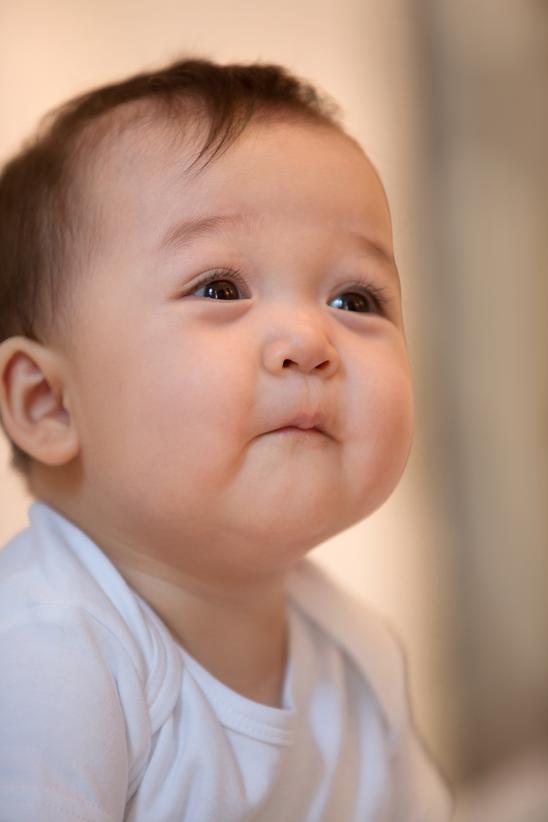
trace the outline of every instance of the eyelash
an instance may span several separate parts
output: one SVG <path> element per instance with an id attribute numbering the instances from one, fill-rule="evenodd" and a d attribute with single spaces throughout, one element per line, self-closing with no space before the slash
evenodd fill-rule
<path id="1" fill-rule="evenodd" d="M 390 303 L 390 299 L 385 294 L 386 289 L 376 286 L 365 280 L 361 279 L 349 283 L 345 288 L 345 292 L 349 292 L 356 288 L 365 293 L 366 296 L 371 297 L 376 305 L 377 310 L 384 314 L 386 305 Z M 239 269 L 225 268 L 217 269 L 194 285 L 191 293 L 214 282 L 227 279 L 238 285 L 242 291 L 247 288 L 247 284 Z"/>

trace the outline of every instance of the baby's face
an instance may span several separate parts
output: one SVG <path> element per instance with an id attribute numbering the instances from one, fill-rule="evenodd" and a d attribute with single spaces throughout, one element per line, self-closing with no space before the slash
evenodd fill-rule
<path id="1" fill-rule="evenodd" d="M 392 257 L 391 225 L 383 190 L 371 165 L 351 140 L 330 129 L 309 124 L 250 125 L 237 143 L 200 173 L 186 171 L 195 153 L 167 137 L 163 126 L 147 136 L 134 131 L 105 156 L 89 193 L 101 213 L 98 247 L 79 293 L 75 319 L 75 351 L 70 365 L 71 411 L 80 436 L 84 502 L 94 522 L 140 552 L 198 575 L 236 576 L 288 568 L 303 552 L 373 512 L 393 491 L 407 462 L 412 436 L 412 391 L 402 323 L 398 277 Z M 278 429 L 301 423 L 322 430 Z"/>

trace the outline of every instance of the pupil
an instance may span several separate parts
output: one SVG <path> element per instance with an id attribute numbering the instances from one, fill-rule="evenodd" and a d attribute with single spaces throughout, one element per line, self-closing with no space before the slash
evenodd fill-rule
<path id="1" fill-rule="evenodd" d="M 368 301 L 361 294 L 350 292 L 347 297 L 337 297 L 335 301 L 336 307 L 341 308 L 344 310 L 348 310 L 366 312 L 370 312 L 370 306 Z"/>
<path id="2" fill-rule="evenodd" d="M 228 281 L 221 280 L 208 284 L 206 288 L 206 295 L 215 299 L 237 299 L 237 292 L 234 294 L 234 284 Z"/>

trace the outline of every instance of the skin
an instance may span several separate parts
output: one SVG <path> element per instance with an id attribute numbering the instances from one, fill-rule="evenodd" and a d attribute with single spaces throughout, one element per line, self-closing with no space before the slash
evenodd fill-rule
<path id="1" fill-rule="evenodd" d="M 411 450 L 413 415 L 411 379 L 401 312 L 399 280 L 393 259 L 392 228 L 384 190 L 372 165 L 354 141 L 327 126 L 286 122 L 250 124 L 235 144 L 201 172 L 187 170 L 196 147 L 168 137 L 165 126 L 126 131 L 102 156 L 101 173 L 88 180 L 90 202 L 98 216 L 98 242 L 76 300 L 72 337 L 66 345 L 48 348 L 18 336 L 0 345 L 1 409 L 10 436 L 35 459 L 32 481 L 35 494 L 82 528 L 107 554 L 136 592 L 159 613 L 174 635 L 207 670 L 238 692 L 269 705 L 278 705 L 286 662 L 285 576 L 296 562 L 315 546 L 374 512 L 397 486 Z M 246 215 L 246 222 L 161 249 L 162 241 L 177 222 L 206 215 Z M 320 409 L 326 415 L 325 433 L 269 433 L 305 409 Z M 217 274 L 218 289 L 227 288 L 237 299 L 212 299 L 198 284 L 200 277 L 222 267 L 239 269 L 246 285 L 219 285 L 230 278 L 226 273 Z M 334 298 L 347 299 L 358 290 L 350 284 L 361 278 L 381 290 L 386 301 L 379 308 L 364 290 L 361 310 L 342 310 Z"/>

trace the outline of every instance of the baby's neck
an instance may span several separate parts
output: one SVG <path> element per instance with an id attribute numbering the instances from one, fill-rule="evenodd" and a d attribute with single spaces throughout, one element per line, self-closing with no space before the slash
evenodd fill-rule
<path id="1" fill-rule="evenodd" d="M 287 661 L 288 636 L 285 586 L 286 573 L 282 571 L 266 576 L 230 583 L 219 574 L 214 582 L 198 581 L 179 570 L 133 549 L 126 543 L 105 537 L 106 525 L 101 532 L 95 532 L 95 522 L 104 522 L 104 517 L 89 513 L 90 507 L 55 487 L 55 495 L 50 484 L 38 497 L 55 508 L 78 526 L 102 549 L 135 592 L 155 611 L 184 649 L 215 678 L 245 697 L 264 704 L 281 707 L 283 684 Z"/>
<path id="2" fill-rule="evenodd" d="M 214 677 L 233 690 L 254 701 L 280 708 L 288 654 L 288 629 L 284 578 L 268 584 L 260 597 L 257 591 L 245 601 L 221 596 L 216 592 L 190 592 L 179 585 L 131 568 L 119 567 L 120 572 L 129 584 L 157 613 L 183 648 Z"/>

